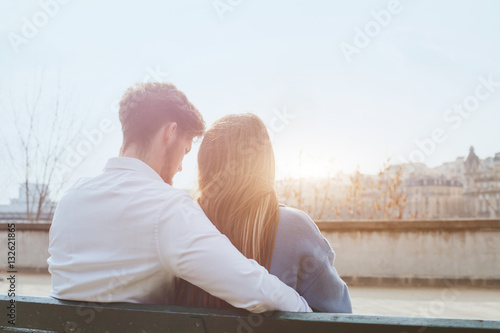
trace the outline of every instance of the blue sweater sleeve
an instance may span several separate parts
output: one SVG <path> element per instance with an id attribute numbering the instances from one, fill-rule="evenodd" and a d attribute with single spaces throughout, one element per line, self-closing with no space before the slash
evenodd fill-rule
<path id="1" fill-rule="evenodd" d="M 327 240 L 321 234 L 317 227 L 307 214 L 299 210 L 286 207 L 280 207 L 280 215 L 271 267 L 271 273 L 276 275 L 305 298 L 313 310 L 320 312 L 347 313 L 352 313 L 351 302 L 347 286 L 339 276 L 333 264 L 335 254 Z"/>

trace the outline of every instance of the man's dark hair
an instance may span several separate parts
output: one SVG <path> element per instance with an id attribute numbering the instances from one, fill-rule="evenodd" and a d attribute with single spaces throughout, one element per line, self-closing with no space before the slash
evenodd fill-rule
<path id="1" fill-rule="evenodd" d="M 184 93 L 180 91 L 171 83 L 150 82 L 146 83 L 140 83 L 128 89 L 124 94 L 120 102 L 119 114 L 119 118 L 122 125 L 123 139 L 123 144 L 122 149 L 126 149 L 131 144 L 136 144 L 144 150 L 148 148 L 153 137 L 162 126 L 169 122 L 176 122 L 179 130 L 185 135 L 195 138 L 202 136 L 205 130 L 205 123 L 202 116 L 193 104 L 190 103 Z"/>

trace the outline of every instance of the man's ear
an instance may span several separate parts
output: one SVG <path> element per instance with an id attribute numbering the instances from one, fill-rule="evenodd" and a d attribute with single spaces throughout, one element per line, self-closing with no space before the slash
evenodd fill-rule
<path id="1" fill-rule="evenodd" d="M 177 134 L 178 129 L 177 127 L 177 123 L 175 122 L 172 122 L 165 124 L 162 130 L 163 132 L 163 139 L 166 144 L 168 144 L 172 142 L 175 138 Z"/>

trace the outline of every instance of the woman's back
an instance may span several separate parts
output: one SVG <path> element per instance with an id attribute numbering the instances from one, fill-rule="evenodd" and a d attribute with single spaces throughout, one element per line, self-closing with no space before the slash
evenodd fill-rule
<path id="1" fill-rule="evenodd" d="M 345 313 L 351 313 L 352 309 L 348 289 L 346 285 L 340 278 L 333 265 L 334 253 L 328 242 L 321 234 L 317 227 L 307 214 L 299 210 L 280 205 L 278 225 L 270 269 L 270 273 L 276 276 L 282 281 L 297 291 L 309 304 L 315 311 Z"/>

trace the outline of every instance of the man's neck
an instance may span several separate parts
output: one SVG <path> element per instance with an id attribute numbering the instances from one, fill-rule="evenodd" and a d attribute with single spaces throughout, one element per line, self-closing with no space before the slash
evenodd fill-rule
<path id="1" fill-rule="evenodd" d="M 164 159 L 162 159 L 160 153 L 155 153 L 155 149 L 151 148 L 146 151 L 142 149 L 139 149 L 135 146 L 130 146 L 125 149 L 120 149 L 119 157 L 135 158 L 140 160 L 149 166 L 165 180 L 162 175 L 163 175 Z M 167 183 L 171 184 L 171 181 Z"/>
<path id="2" fill-rule="evenodd" d="M 125 157 L 138 159 L 142 161 L 147 164 L 154 169 L 155 169 L 154 161 L 150 159 L 147 152 L 141 151 L 139 150 L 135 147 L 128 147 L 125 149 L 121 148 L 119 155 L 119 157 Z"/>

